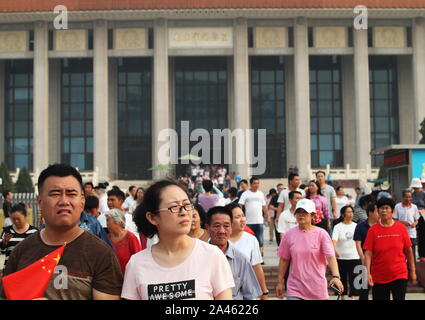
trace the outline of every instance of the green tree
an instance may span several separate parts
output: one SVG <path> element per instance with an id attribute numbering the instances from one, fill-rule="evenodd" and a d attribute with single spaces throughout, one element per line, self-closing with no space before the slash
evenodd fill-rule
<path id="1" fill-rule="evenodd" d="M 32 193 L 34 192 L 34 188 L 33 183 L 28 170 L 24 167 L 24 168 L 20 170 L 17 181 L 15 185 L 15 191 L 21 193 Z"/>
<path id="2" fill-rule="evenodd" d="M 2 162 L 0 165 L 0 177 L 2 180 L 2 182 L 0 186 L 0 192 L 3 192 L 7 190 L 14 192 L 14 184 L 8 170 L 7 166 L 5 162 Z"/>
<path id="3" fill-rule="evenodd" d="M 421 144 L 425 144 L 425 118 L 420 124 L 420 128 L 419 132 L 421 133 L 422 137 L 419 143 Z"/>

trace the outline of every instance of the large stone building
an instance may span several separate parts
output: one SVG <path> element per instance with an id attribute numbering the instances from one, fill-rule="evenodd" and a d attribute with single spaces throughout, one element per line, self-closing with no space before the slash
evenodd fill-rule
<path id="1" fill-rule="evenodd" d="M 158 164 L 161 144 L 157 136 L 162 129 L 180 127 L 181 121 L 190 121 L 190 128 L 267 129 L 267 166 L 264 178 L 276 179 L 285 177 L 290 166 L 297 166 L 303 178 L 309 178 L 312 169 L 330 167 L 342 177 L 371 177 L 382 162 L 382 157 L 369 154 L 373 149 L 395 143 L 411 144 L 420 141 L 419 126 L 425 115 L 425 0 L 365 0 L 360 3 L 366 6 L 368 19 L 355 28 L 354 20 L 366 11 L 354 11 L 358 1 L 344 0 L 233 0 L 161 0 L 151 1 L 1 0 L 0 8 L 0 160 L 5 160 L 12 171 L 25 166 L 36 173 L 55 161 L 70 163 L 89 175 L 95 173 L 96 180 L 149 180 L 156 177 L 147 169 Z M 64 22 L 54 10 L 57 4 L 68 8 L 68 29 L 55 29 L 55 22 Z M 229 165 L 229 170 L 249 177 L 251 172 L 247 163 Z"/>

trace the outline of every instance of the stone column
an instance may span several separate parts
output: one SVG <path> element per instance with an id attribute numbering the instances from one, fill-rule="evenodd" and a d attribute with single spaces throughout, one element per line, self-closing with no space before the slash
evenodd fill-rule
<path id="1" fill-rule="evenodd" d="M 308 30 L 307 20 L 302 17 L 295 18 L 294 33 L 294 84 L 295 126 L 293 136 L 296 142 L 295 157 L 295 164 L 298 168 L 301 179 L 305 180 L 309 178 L 308 168 L 311 167 L 310 116 L 309 73 Z"/>
<path id="2" fill-rule="evenodd" d="M 93 146 L 94 150 L 94 170 L 99 169 L 99 181 L 109 180 L 110 170 L 110 163 L 109 159 L 110 153 L 109 125 L 108 92 L 108 33 L 106 21 L 99 20 L 94 23 L 94 37 L 93 75 L 94 81 L 93 95 L 94 137 L 94 142 Z"/>
<path id="3" fill-rule="evenodd" d="M 161 147 L 169 142 L 161 142 L 157 139 L 161 130 L 172 128 L 171 122 L 172 120 L 172 112 L 170 106 L 169 73 L 168 40 L 168 28 L 167 21 L 163 19 L 157 19 L 154 24 L 154 48 L 153 71 L 153 99 L 152 122 L 152 162 L 153 166 L 160 165 L 159 152 Z M 168 173 L 166 172 L 154 171 L 152 179 L 159 179 Z"/>
<path id="4" fill-rule="evenodd" d="M 108 126 L 109 130 L 108 132 L 109 136 L 109 157 L 110 179 L 118 179 L 118 138 L 118 104 L 117 102 L 118 98 L 117 94 L 118 88 L 118 66 L 117 59 L 110 59 L 109 62 L 109 112 L 109 122 Z"/>
<path id="5" fill-rule="evenodd" d="M 5 125 L 5 75 L 6 77 L 5 70 L 5 62 L 4 60 L 0 60 L 0 128 L 2 128 L 0 131 L 0 162 L 6 161 L 5 156 L 5 129 L 4 131 Z"/>
<path id="6" fill-rule="evenodd" d="M 349 164 L 351 168 L 357 168 L 357 143 L 355 139 L 356 133 L 356 124 L 353 120 L 356 115 L 355 97 L 354 88 L 354 60 L 353 56 L 342 56 L 342 98 L 343 108 L 342 112 L 343 118 L 343 149 L 344 165 Z M 368 117 L 363 119 L 370 119 Z"/>
<path id="7" fill-rule="evenodd" d="M 412 57 L 408 55 L 397 56 L 397 76 L 398 80 L 399 114 L 399 122 L 400 144 L 412 144 L 416 142 L 414 137 L 415 135 L 416 125 L 414 108 L 413 79 Z"/>
<path id="8" fill-rule="evenodd" d="M 239 18 L 234 21 L 234 26 L 233 30 L 234 34 L 233 78 L 233 97 L 234 97 L 232 109 L 232 130 L 238 129 L 242 129 L 244 133 L 245 151 L 244 162 L 241 164 L 236 163 L 235 151 L 233 151 L 232 160 L 234 164 L 233 167 L 235 172 L 240 174 L 244 178 L 250 178 L 252 172 L 249 157 L 252 157 L 251 143 L 246 142 L 250 137 L 245 130 L 251 128 L 250 90 L 249 75 L 248 39 L 248 29 L 246 19 Z"/>
<path id="9" fill-rule="evenodd" d="M 49 152 L 50 148 L 49 131 L 49 121 L 45 120 L 49 118 L 49 71 L 48 48 L 48 26 L 46 22 L 35 22 L 34 41 L 34 67 L 33 82 L 34 86 L 33 105 L 33 159 L 34 157 L 33 166 L 34 172 L 39 172 L 47 167 L 49 163 Z"/>
<path id="10" fill-rule="evenodd" d="M 61 59 L 51 59 L 49 67 L 49 130 L 50 128 L 49 137 L 50 135 L 49 144 L 49 163 L 57 163 L 61 161 L 61 80 Z"/>
<path id="11" fill-rule="evenodd" d="M 414 105 L 414 119 L 415 123 L 414 130 L 414 143 L 419 143 L 421 136 L 418 131 L 420 127 L 420 123 L 425 119 L 425 91 L 423 87 L 425 82 L 425 20 L 423 17 L 419 17 L 414 20 L 412 29 L 413 55 L 413 71 Z"/>
<path id="12" fill-rule="evenodd" d="M 370 106 L 369 83 L 369 68 L 368 45 L 368 39 L 367 30 L 354 30 L 353 34 L 354 46 L 354 94 L 355 100 L 354 104 L 355 112 L 355 116 L 353 119 L 356 125 L 355 136 L 355 140 L 357 148 L 356 153 L 356 167 L 359 169 L 364 169 L 371 164 L 371 158 L 370 154 L 371 148 Z"/>

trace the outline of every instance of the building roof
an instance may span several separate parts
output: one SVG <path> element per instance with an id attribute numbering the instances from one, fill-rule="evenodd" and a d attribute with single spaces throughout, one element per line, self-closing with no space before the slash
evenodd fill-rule
<path id="1" fill-rule="evenodd" d="M 71 11 L 119 10 L 154 10 L 199 9 L 235 9 L 248 8 L 252 9 L 269 8 L 287 8 L 300 9 L 304 8 L 308 9 L 315 8 L 353 8 L 358 5 L 363 5 L 369 8 L 402 8 L 406 9 L 419 8 L 425 8 L 425 0 L 319 0 L 0 0 L 0 12 L 4 13 L 9 12 L 44 12 L 53 11 L 54 7 L 58 5 L 64 5 Z"/>

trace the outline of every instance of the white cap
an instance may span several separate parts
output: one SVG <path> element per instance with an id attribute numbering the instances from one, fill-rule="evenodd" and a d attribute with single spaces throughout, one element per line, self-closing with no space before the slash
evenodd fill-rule
<path id="1" fill-rule="evenodd" d="M 411 188 L 422 188 L 421 179 L 417 178 L 413 178 L 411 181 L 410 189 Z"/>
<path id="2" fill-rule="evenodd" d="M 311 213 L 316 213 L 316 207 L 314 202 L 308 199 L 302 199 L 297 203 L 295 212 L 296 211 L 300 208 L 304 209 L 306 212 Z"/>
<path id="3" fill-rule="evenodd" d="M 390 183 L 388 181 L 384 181 L 381 185 L 381 190 L 384 190 L 385 191 L 390 189 Z"/>

